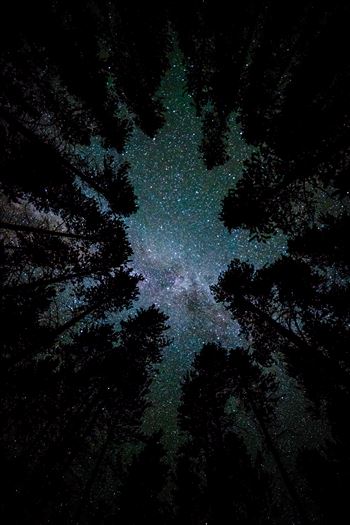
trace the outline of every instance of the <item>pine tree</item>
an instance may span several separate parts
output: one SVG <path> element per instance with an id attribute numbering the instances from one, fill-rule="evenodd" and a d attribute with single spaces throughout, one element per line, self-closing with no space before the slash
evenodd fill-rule
<path id="1" fill-rule="evenodd" d="M 178 504 L 177 517 L 178 523 L 231 523 L 233 519 L 240 523 L 251 521 L 265 523 L 267 518 L 264 514 L 265 496 L 258 474 L 253 467 L 241 437 L 235 431 L 233 422 L 226 410 L 226 404 L 232 393 L 228 383 L 229 378 L 228 355 L 226 350 L 213 344 L 206 344 L 195 358 L 192 369 L 186 376 L 182 386 L 182 397 L 179 409 L 179 422 L 181 430 L 187 433 L 187 440 L 180 451 L 177 480 L 178 488 L 177 500 Z M 251 498 L 255 498 L 255 507 L 251 508 Z"/>
<path id="2" fill-rule="evenodd" d="M 153 524 L 162 525 L 167 522 L 167 510 L 160 498 L 160 493 L 166 485 L 168 468 L 164 462 L 165 450 L 161 443 L 161 433 L 158 432 L 150 436 L 145 436 L 144 441 L 144 446 L 140 453 L 135 456 L 126 472 L 124 481 L 122 485 L 119 506 L 119 511 L 116 517 L 116 521 L 124 525 L 140 525 L 146 521 Z"/>
<path id="3" fill-rule="evenodd" d="M 147 310 L 141 310 L 123 322 L 120 331 L 116 332 L 111 325 L 95 325 L 78 333 L 70 343 L 62 343 L 57 357 L 35 363 L 29 362 L 7 377 L 7 391 L 1 415 L 6 423 L 6 431 L 2 437 L 2 444 L 7 453 L 8 468 L 20 468 L 21 462 L 26 462 L 26 469 L 17 481 L 17 510 L 18 522 L 26 523 L 35 518 L 38 523 L 53 519 L 56 523 L 69 519 L 84 520 L 90 509 L 91 498 L 97 503 L 99 496 L 104 498 L 104 516 L 115 513 L 119 501 L 112 497 L 110 482 L 117 488 L 122 481 L 120 471 L 121 465 L 119 457 L 125 444 L 129 442 L 137 443 L 141 439 L 140 428 L 142 416 L 147 405 L 145 397 L 155 371 L 154 366 L 161 358 L 162 349 L 168 342 L 164 334 L 166 327 L 166 316 L 153 307 Z M 14 435 L 16 442 L 10 443 Z M 160 447 L 154 443 L 155 451 Z M 30 427 L 30 434 L 24 439 Z"/>

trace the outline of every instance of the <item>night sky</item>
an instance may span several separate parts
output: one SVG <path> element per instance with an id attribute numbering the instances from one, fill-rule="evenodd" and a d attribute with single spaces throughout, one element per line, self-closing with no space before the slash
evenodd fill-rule
<path id="1" fill-rule="evenodd" d="M 259 267 L 272 262 L 287 251 L 285 236 L 277 234 L 266 242 L 250 241 L 248 231 L 236 230 L 230 234 L 219 219 L 222 199 L 241 176 L 244 160 L 250 157 L 254 149 L 243 140 L 240 127 L 233 115 L 230 121 L 230 131 L 228 152 L 230 159 L 226 164 L 208 171 L 198 152 L 201 136 L 201 124 L 186 88 L 185 71 L 181 54 L 176 46 L 170 56 L 171 67 L 163 79 L 159 92 L 166 110 L 165 124 L 152 140 L 136 127 L 122 155 L 111 149 L 117 165 L 126 160 L 132 165 L 129 174 L 138 202 L 138 211 L 126 221 L 128 237 L 133 250 L 130 266 L 145 279 L 138 284 L 140 295 L 129 311 L 132 315 L 141 307 L 146 308 L 154 304 L 169 316 L 167 334 L 171 341 L 155 374 L 150 390 L 150 406 L 146 411 L 143 429 L 147 434 L 162 429 L 169 459 L 176 451 L 181 439 L 176 419 L 182 378 L 191 365 L 195 354 L 207 342 L 218 342 L 228 349 L 245 343 L 239 333 L 239 326 L 222 304 L 216 304 L 209 287 L 216 283 L 219 275 L 235 257 Z M 311 445 L 327 434 L 324 424 L 311 416 L 295 384 L 287 377 L 282 364 L 276 367 L 280 386 L 280 401 L 276 416 L 276 429 L 279 425 L 294 430 L 285 433 L 279 441 L 286 456 L 292 457 L 300 441 Z M 105 152 L 97 136 L 90 147 L 78 149 L 91 166 L 102 164 Z M 253 452 L 258 442 L 256 432 L 250 428 L 251 421 L 237 413 L 239 427 L 246 430 L 247 444 Z M 118 323 L 125 313 L 108 316 L 109 321 Z"/>
<path id="2" fill-rule="evenodd" d="M 134 253 L 131 265 L 135 271 L 143 275 L 144 281 L 140 283 L 140 297 L 133 308 L 146 307 L 153 303 L 168 315 L 170 328 L 168 334 L 173 340 L 165 355 L 152 389 L 153 406 L 148 413 L 146 427 L 153 429 L 161 425 L 170 434 L 175 432 L 174 422 L 181 378 L 192 362 L 194 354 L 205 342 L 216 341 L 229 348 L 240 342 L 237 325 L 223 306 L 215 303 L 209 287 L 216 283 L 219 273 L 225 269 L 233 257 L 238 257 L 259 266 L 271 261 L 285 250 L 283 238 L 279 236 L 267 243 L 249 242 L 248 232 L 238 231 L 230 235 L 219 218 L 221 200 L 240 175 L 243 161 L 251 155 L 252 148 L 245 143 L 234 118 L 231 119 L 231 131 L 229 141 L 230 160 L 223 166 L 208 171 L 199 156 L 198 147 L 200 140 L 200 119 L 196 117 L 195 109 L 185 89 L 185 72 L 179 52 L 175 50 L 171 57 L 172 67 L 163 80 L 160 91 L 166 110 L 166 123 L 154 139 L 147 138 L 140 130 L 136 129 L 123 155 L 131 164 L 130 178 L 138 198 L 139 210 L 127 222 L 129 226 L 128 234 Z M 177 439 L 174 435 L 170 440 L 174 445 Z"/>
<path id="3" fill-rule="evenodd" d="M 0 49 L 0 146 L 1 196 L 2 350 L 0 461 L 3 502 L 0 506 L 1 523 L 19 524 L 74 523 L 78 525 L 206 525 L 243 524 L 278 525 L 339 524 L 347 514 L 350 485 L 350 452 L 346 413 L 350 407 L 349 259 L 345 249 L 350 222 L 349 199 L 350 61 L 350 2 L 319 3 L 241 2 L 225 8 L 210 0 L 166 4 L 53 0 L 23 7 L 14 1 L 3 9 L 4 32 Z"/>

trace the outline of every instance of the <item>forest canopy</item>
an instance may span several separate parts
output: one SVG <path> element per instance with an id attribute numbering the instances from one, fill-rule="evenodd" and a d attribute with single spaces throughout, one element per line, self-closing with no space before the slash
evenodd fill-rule
<path id="1" fill-rule="evenodd" d="M 0 187 L 1 321 L 1 522 L 15 524 L 198 525 L 343 523 L 350 486 L 349 432 L 346 415 L 350 405 L 350 328 L 348 235 L 350 223 L 350 130 L 349 5 L 345 2 L 307 2 L 250 1 L 221 4 L 210 0 L 166 4 L 100 1 L 42 0 L 24 5 L 14 1 L 3 6 L 0 24 Z"/>

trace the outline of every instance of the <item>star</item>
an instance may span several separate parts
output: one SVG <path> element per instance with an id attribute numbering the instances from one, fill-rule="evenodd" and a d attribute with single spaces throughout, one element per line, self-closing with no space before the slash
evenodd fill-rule
<path id="1" fill-rule="evenodd" d="M 146 307 L 154 303 L 169 316 L 170 334 L 172 343 L 165 353 L 159 376 L 153 386 L 152 393 L 156 400 L 148 417 L 154 423 L 158 416 L 163 422 L 170 408 L 175 417 L 181 377 L 190 365 L 194 356 L 206 341 L 219 341 L 228 347 L 241 343 L 238 326 L 223 307 L 215 302 L 209 287 L 216 282 L 220 272 L 224 270 L 233 257 L 240 257 L 259 266 L 266 263 L 281 252 L 281 240 L 274 240 L 274 245 L 258 246 L 251 245 L 247 232 L 239 231 L 230 236 L 219 219 L 220 201 L 240 176 L 244 160 L 251 155 L 252 148 L 245 143 L 234 117 L 231 121 L 230 151 L 231 159 L 223 166 L 208 171 L 199 155 L 198 148 L 201 138 L 201 123 L 195 112 L 190 96 L 186 91 L 181 55 L 176 49 L 172 56 L 173 66 L 163 80 L 160 92 L 167 110 L 165 125 L 154 138 L 150 139 L 139 130 L 135 130 L 127 147 L 127 157 L 132 166 L 130 177 L 138 197 L 139 211 L 128 220 L 128 231 L 134 254 L 132 264 L 134 270 L 146 277 L 140 286 L 140 297 L 134 307 Z M 162 425 L 168 430 L 174 426 L 167 424 Z"/>

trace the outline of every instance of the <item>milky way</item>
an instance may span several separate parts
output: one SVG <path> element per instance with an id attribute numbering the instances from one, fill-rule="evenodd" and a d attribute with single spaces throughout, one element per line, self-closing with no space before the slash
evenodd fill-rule
<path id="1" fill-rule="evenodd" d="M 215 303 L 210 288 L 233 257 L 238 257 L 259 266 L 269 261 L 283 250 L 283 241 L 274 239 L 272 243 L 256 244 L 249 242 L 247 233 L 242 231 L 230 235 L 218 218 L 221 199 L 240 176 L 244 159 L 248 158 L 253 150 L 243 142 L 239 127 L 232 117 L 229 144 L 230 160 L 222 167 L 207 171 L 197 151 L 201 136 L 200 121 L 196 116 L 190 95 L 185 91 L 185 72 L 178 52 L 172 55 L 172 66 L 162 83 L 160 93 L 167 111 L 165 125 L 154 139 L 147 138 L 140 130 L 136 130 L 123 155 L 131 164 L 130 177 L 138 197 L 139 211 L 128 221 L 129 229 L 128 233 L 134 253 L 132 267 L 144 276 L 144 280 L 140 285 L 140 297 L 135 306 L 147 306 L 154 303 L 169 316 L 169 336 L 174 340 L 165 353 L 159 376 L 153 385 L 152 396 L 156 398 L 155 408 L 148 414 L 152 428 L 167 421 L 166 427 L 172 427 L 169 420 L 173 415 L 181 377 L 204 342 L 216 340 L 229 347 L 239 343 L 238 326 L 222 306 Z"/>

